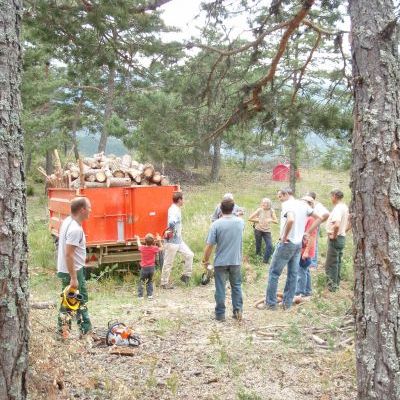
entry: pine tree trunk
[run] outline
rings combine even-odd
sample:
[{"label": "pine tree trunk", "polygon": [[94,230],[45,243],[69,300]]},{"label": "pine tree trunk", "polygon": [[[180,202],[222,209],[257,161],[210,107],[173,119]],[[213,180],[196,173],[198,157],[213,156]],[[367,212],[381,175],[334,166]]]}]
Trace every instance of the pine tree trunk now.
[{"label": "pine tree trunk", "polygon": [[79,160],[80,157],[79,154],[77,139],[77,135],[78,123],[80,119],[81,112],[83,104],[83,94],[79,97],[79,101],[76,107],[74,118],[72,122],[72,126],[71,139],[72,137],[74,155],[76,160]]},{"label": "pine tree trunk", "polygon": [[400,162],[399,158],[400,140],[400,69],[398,51],[398,30],[393,2],[389,0],[351,0],[350,4],[354,91],[355,95],[354,128],[352,145],[353,157],[351,176],[352,198],[351,210],[353,218],[355,286],[356,351],[358,395],[359,400],[377,399],[394,400],[400,398],[400,225]]},{"label": "pine tree trunk", "polygon": [[115,76],[116,70],[115,66],[111,66],[109,71],[108,80],[108,86],[105,111],[103,130],[100,139],[98,147],[98,152],[105,152],[109,133],[108,130],[108,123],[111,117],[113,111],[113,107],[115,88]]},{"label": "pine tree trunk", "polygon": [[29,334],[28,321],[29,304],[28,299],[27,240],[27,229],[24,164],[23,159],[23,137],[20,120],[21,103],[20,96],[20,80],[22,67],[21,56],[21,50],[19,42],[20,20],[22,12],[22,2],[18,0],[2,0],[0,15],[0,60],[1,70],[0,91],[1,95],[0,110],[0,211],[1,228],[0,233],[0,365],[0,400],[16,400],[25,399],[27,395],[28,345]]},{"label": "pine tree trunk", "polygon": [[242,165],[242,170],[244,171],[246,169],[247,163],[247,157],[248,155],[246,151],[243,152]]},{"label": "pine tree trunk", "polygon": [[210,178],[212,182],[215,182],[219,180],[220,171],[221,163],[221,154],[220,152],[222,139],[219,137],[214,140],[213,145],[214,150],[213,154],[212,167],[211,171]]},{"label": "pine tree trunk", "polygon": [[291,130],[289,133],[289,151],[290,173],[290,187],[292,190],[294,195],[296,191],[296,173],[298,166],[297,168],[298,159],[297,161],[298,155],[298,150],[297,135],[295,130]]},{"label": "pine tree trunk", "polygon": [[46,152],[45,166],[46,174],[49,175],[53,174],[54,170],[53,161],[53,150],[48,149]]}]

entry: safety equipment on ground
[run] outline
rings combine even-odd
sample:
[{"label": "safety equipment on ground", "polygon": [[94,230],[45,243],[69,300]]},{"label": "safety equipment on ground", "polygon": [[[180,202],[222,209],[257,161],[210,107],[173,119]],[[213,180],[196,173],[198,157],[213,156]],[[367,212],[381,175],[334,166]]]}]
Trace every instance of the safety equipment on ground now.
[{"label": "safety equipment on ground", "polygon": [[78,310],[80,306],[80,304],[83,300],[83,295],[80,294],[78,289],[73,289],[69,286],[67,286],[63,291],[61,294],[61,305],[65,308],[69,310],[74,311]]},{"label": "safety equipment on ground", "polygon": [[206,267],[206,271],[202,274],[201,280],[201,284],[203,285],[207,285],[210,281],[213,276],[214,273],[213,266],[212,264],[208,264]]},{"label": "safety equipment on ground", "polygon": [[106,344],[109,346],[117,345],[115,346],[131,346],[136,347],[141,344],[140,337],[137,335],[135,335],[133,329],[120,322],[116,321],[110,321],[108,324],[108,331],[106,337]]}]

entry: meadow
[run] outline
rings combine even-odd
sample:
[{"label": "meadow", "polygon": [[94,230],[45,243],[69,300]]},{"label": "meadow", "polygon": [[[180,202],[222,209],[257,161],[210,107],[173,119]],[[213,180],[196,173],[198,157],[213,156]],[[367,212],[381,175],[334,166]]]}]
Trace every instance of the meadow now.
[{"label": "meadow", "polygon": [[[351,311],[353,278],[351,257],[353,244],[348,237],[344,258],[343,283],[339,292],[333,294],[326,292],[323,266],[326,250],[326,235],[323,228],[319,240],[319,269],[313,273],[313,299],[287,312],[258,310],[253,304],[264,296],[268,267],[255,254],[252,225],[246,222],[243,248],[245,263],[243,270],[244,320],[240,323],[231,319],[222,325],[212,320],[214,303],[212,282],[207,286],[200,286],[202,252],[212,212],[225,192],[233,192],[237,204],[245,208],[247,216],[258,207],[262,197],[270,197],[279,216],[280,206],[275,192],[286,184],[271,181],[271,174],[256,164],[243,171],[232,165],[223,169],[219,183],[181,185],[185,195],[183,231],[184,239],[195,254],[193,280],[188,288],[180,284],[181,261],[176,262],[173,274],[177,289],[165,292],[156,287],[154,301],[139,302],[136,296],[137,275],[134,268],[128,268],[109,267],[89,280],[90,311],[94,326],[100,330],[106,328],[108,320],[118,320],[133,326],[144,341],[133,357],[116,356],[86,340],[72,340],[67,343],[57,342],[55,335],[56,308],[31,311],[31,353],[29,386],[31,399],[67,399],[71,398],[94,399],[274,399],[355,399],[355,367]],[[58,301],[60,288],[55,273],[55,259],[54,246],[47,227],[46,198],[40,185],[34,185],[34,195],[28,198],[28,210],[30,257],[29,261],[31,301]],[[298,196],[310,190],[316,192],[320,201],[330,209],[329,193],[334,187],[345,191],[345,201],[349,203],[348,173],[314,169],[302,171],[302,178],[297,184]],[[278,226],[273,226],[273,239],[278,240]],[[325,343],[317,345],[316,336]],[[226,305],[230,309],[229,291]],[[285,284],[283,275],[280,284]]]}]

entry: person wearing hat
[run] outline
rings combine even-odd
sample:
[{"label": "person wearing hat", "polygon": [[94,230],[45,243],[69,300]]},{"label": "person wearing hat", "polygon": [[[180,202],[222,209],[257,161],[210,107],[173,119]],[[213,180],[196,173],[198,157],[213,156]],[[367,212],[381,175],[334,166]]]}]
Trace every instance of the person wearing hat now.
[{"label": "person wearing hat", "polygon": [[[223,214],[221,210],[221,204],[218,204],[215,209],[211,217],[211,221],[214,222],[223,216]],[[232,214],[239,217],[240,216],[244,215],[244,211],[242,207],[240,207],[234,203],[234,208],[233,209]],[[222,199],[222,201],[227,200],[231,200],[234,202],[234,198],[232,193],[225,193]]]},{"label": "person wearing hat", "polygon": [[[282,204],[280,227],[280,238],[273,255],[269,271],[265,302],[267,310],[277,310],[277,292],[279,280],[285,266],[287,265],[287,276],[282,305],[284,309],[289,309],[292,305],[296,290],[298,269],[301,255],[301,250],[304,236],[308,236],[309,232],[313,231],[321,222],[319,215],[304,201],[295,199],[290,188],[278,190],[277,195]],[[312,216],[316,219],[306,232],[306,224],[308,216]]]},{"label": "person wearing hat", "polygon": [[[312,286],[310,268],[312,260],[315,255],[317,236],[318,228],[314,228],[309,234],[308,239],[303,241],[300,260],[299,264],[297,284],[296,289],[296,295],[301,295],[302,297],[306,297],[311,296],[312,292]],[[314,200],[311,196],[305,195],[307,196],[303,196],[301,200],[308,204],[308,205],[314,209]],[[310,228],[316,219],[312,216],[308,216],[306,223],[305,229],[307,232]]]}]

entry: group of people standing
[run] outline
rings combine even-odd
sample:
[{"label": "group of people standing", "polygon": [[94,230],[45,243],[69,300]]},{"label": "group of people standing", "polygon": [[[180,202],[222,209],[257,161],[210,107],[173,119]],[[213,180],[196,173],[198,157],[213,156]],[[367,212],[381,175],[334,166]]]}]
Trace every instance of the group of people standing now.
[{"label": "group of people standing", "polygon": [[[311,275],[309,269],[317,253],[319,225],[325,221],[328,238],[328,247],[325,267],[328,290],[337,291],[341,276],[341,264],[346,234],[350,228],[348,207],[343,201],[343,193],[339,190],[332,190],[331,199],[334,207],[331,213],[317,200],[315,193],[309,192],[300,199],[295,199],[290,189],[281,189],[276,193],[281,205],[279,239],[274,250],[271,229],[271,224],[277,224],[278,220],[269,198],[263,198],[260,207],[249,216],[249,221],[254,224],[254,231],[257,255],[261,255],[262,240],[265,244],[264,263],[270,262],[265,299],[265,307],[270,310],[276,310],[278,305],[277,298],[278,283],[285,266],[287,266],[287,278],[283,294],[282,309],[291,308],[295,295],[311,296]],[[241,286],[242,245],[244,226],[243,209],[235,204],[232,193],[226,193],[212,215],[212,222],[207,237],[202,262],[206,269],[210,264],[212,252],[215,246],[215,254],[213,262],[215,282],[215,318],[219,321],[225,321],[225,301],[226,281],[230,282],[233,312],[233,318],[241,320],[243,310],[243,300]],[[143,297],[143,284],[146,280],[147,297],[151,299],[153,295],[153,281],[155,259],[163,240],[164,259],[161,276],[161,289],[174,289],[169,279],[176,254],[182,254],[184,261],[184,268],[181,280],[186,284],[190,283],[194,254],[182,239],[182,218],[181,209],[184,201],[182,192],[175,192],[168,213],[168,233],[163,239],[147,234],[143,245],[137,236],[137,243],[142,256],[138,292],[139,298]],[[86,253],[85,237],[82,227],[82,222],[89,217],[91,205],[87,198],[77,198],[71,201],[71,216],[65,219],[60,229],[58,259],[58,276],[62,281],[63,290],[68,285],[73,289],[79,289],[84,298],[77,316],[82,335],[89,332],[91,325],[86,306],[88,296],[83,271]],[[61,306],[59,317],[59,329],[64,323],[69,325],[68,310]]]}]

